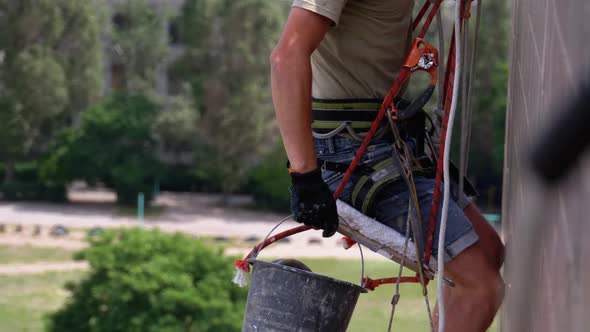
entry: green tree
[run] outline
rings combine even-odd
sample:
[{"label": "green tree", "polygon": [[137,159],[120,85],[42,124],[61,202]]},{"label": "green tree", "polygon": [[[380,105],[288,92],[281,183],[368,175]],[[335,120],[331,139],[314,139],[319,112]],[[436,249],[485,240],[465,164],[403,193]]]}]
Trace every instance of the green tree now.
[{"label": "green tree", "polygon": [[48,184],[63,184],[75,180],[85,180],[90,183],[101,182],[116,190],[118,203],[134,205],[138,192],[144,192],[148,201],[151,197],[153,184],[160,170],[160,165],[155,155],[156,141],[153,128],[158,108],[156,104],[142,96],[132,96],[124,94],[116,94],[102,103],[88,109],[82,114],[80,126],[64,130],[53,145],[41,169],[42,176]]},{"label": "green tree", "polygon": [[277,136],[274,126],[268,68],[268,60],[272,47],[276,44],[284,18],[284,6],[278,2],[259,0],[229,1],[187,0],[184,6],[183,15],[179,18],[182,41],[188,46],[185,55],[175,66],[175,72],[185,73],[183,78],[191,84],[201,115],[197,132],[199,145],[197,159],[197,170],[220,184],[226,194],[232,193],[244,183],[248,170],[256,164],[265,146],[263,142],[269,143],[267,148],[271,148]]},{"label": "green tree", "polygon": [[24,0],[20,1],[0,0],[0,49],[4,53],[0,65],[0,85],[2,89],[0,93],[0,155],[9,161],[5,181],[11,180],[15,161],[24,158],[39,139],[43,129],[63,126],[63,122],[71,122],[77,114],[100,96],[102,79],[99,27],[95,4],[91,1],[45,0]]},{"label": "green tree", "polygon": [[169,235],[158,231],[136,229],[112,231],[91,239],[90,247],[82,252],[80,258],[88,260],[90,271],[81,281],[68,287],[72,294],[66,305],[51,316],[47,331],[88,331],[101,332],[166,331],[209,332],[240,331],[247,292],[232,284],[233,264],[219,249],[210,248],[200,241],[182,234]]},{"label": "green tree", "polygon": [[285,161],[287,159],[282,142],[278,141],[275,145],[272,151],[264,156],[260,164],[253,168],[249,174],[248,191],[252,194],[257,206],[279,212],[289,212],[291,202],[289,189],[290,181],[289,175],[285,168]]},{"label": "green tree", "polygon": [[194,152],[196,127],[199,119],[199,115],[195,106],[195,103],[190,92],[185,92],[178,96],[169,96],[166,110],[158,113],[154,128],[161,149],[167,154],[180,159],[184,155],[188,155]]},{"label": "green tree", "polygon": [[194,103],[194,99],[190,92],[184,89],[177,95],[163,97],[160,93],[166,91],[157,91],[159,76],[163,74],[172,56],[169,45],[168,25],[171,20],[171,11],[167,3],[150,4],[143,0],[126,0],[114,5],[111,9],[112,25],[109,31],[111,61],[120,69],[121,86],[114,86],[118,90],[134,94],[142,94],[157,102],[160,109],[156,118],[154,127],[159,144],[158,150],[153,153],[166,157],[167,161],[173,163],[184,156],[189,155],[194,148],[194,138],[198,116]]},{"label": "green tree", "polygon": [[186,0],[183,5],[180,16],[176,20],[179,30],[180,40],[186,49],[184,55],[175,61],[168,69],[170,75],[190,84],[191,91],[197,104],[197,109],[201,111],[204,109],[205,98],[204,93],[206,80],[213,72],[212,68],[215,52],[210,46],[212,42],[210,39],[218,21],[216,15],[217,1],[211,0]]},{"label": "green tree", "polygon": [[472,144],[469,170],[482,194],[487,197],[487,201],[499,205],[502,184],[505,118],[507,97],[509,28],[510,18],[507,1],[483,1],[480,29],[478,60],[475,76],[472,127]]},{"label": "green tree", "polygon": [[108,33],[110,40],[110,51],[112,62],[122,68],[123,85],[121,89],[133,94],[145,94],[153,97],[156,89],[156,82],[158,71],[168,53],[168,38],[166,26],[170,14],[165,2],[156,7],[149,4],[143,0],[125,0],[114,5],[111,12],[112,20],[112,26]]}]

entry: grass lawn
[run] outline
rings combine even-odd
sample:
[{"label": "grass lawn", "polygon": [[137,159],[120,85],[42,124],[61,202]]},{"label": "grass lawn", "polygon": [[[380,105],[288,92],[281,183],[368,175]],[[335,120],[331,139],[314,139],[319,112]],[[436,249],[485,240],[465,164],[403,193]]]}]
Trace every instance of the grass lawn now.
[{"label": "grass lawn", "polygon": [[[0,332],[37,331],[43,331],[43,316],[61,306],[67,295],[63,288],[65,282],[79,279],[84,272],[75,272],[14,276],[0,276]],[[386,331],[389,316],[391,295],[393,290],[393,286],[383,286],[376,291],[361,295],[348,331]],[[396,319],[394,323],[395,331],[427,331],[427,321],[420,289],[414,285],[402,286],[401,292],[402,296],[396,312]],[[319,259],[307,259],[303,261],[315,272],[351,282],[358,283],[360,276],[360,262],[353,260]],[[395,265],[384,262],[367,261],[366,268],[370,276],[376,277],[385,276],[391,276],[396,270]],[[32,254],[24,257],[31,258]]]},{"label": "grass lawn", "polygon": [[[394,292],[394,285],[382,285],[372,292],[361,294],[351,321],[348,331],[352,332],[359,331],[386,331],[388,324],[391,307],[391,299]],[[400,288],[400,301],[397,306],[392,330],[399,332],[404,331],[428,331],[428,320],[425,305],[420,286],[416,284],[403,284]],[[351,260],[321,259],[323,260],[303,260],[314,272],[354,283],[359,284],[361,272],[361,261]],[[397,265],[389,262],[372,260],[365,262],[365,274],[374,279],[396,276],[398,272]],[[433,306],[436,297],[435,290],[435,284],[431,283],[429,289],[431,303]],[[408,275],[413,275],[412,271],[408,271]]]},{"label": "grass lawn", "polygon": [[[391,308],[391,300],[396,286],[392,284],[379,286],[375,291],[360,295],[348,331],[350,332],[383,331],[387,330]],[[400,288],[400,300],[396,308],[392,330],[398,332],[429,331],[429,326],[425,303],[419,284],[402,284]],[[315,259],[302,259],[301,261],[310,267],[316,273],[347,281],[359,285],[361,273],[361,263],[357,260]],[[397,276],[398,270],[398,265],[391,262],[370,260],[365,262],[365,274],[374,279]],[[432,281],[428,287],[429,297],[432,311],[436,300],[436,281]],[[413,276],[412,271],[403,274]],[[488,330],[495,331],[495,326]]]},{"label": "grass lawn", "polygon": [[41,274],[14,276],[0,276],[0,332],[23,332],[44,331],[44,323],[43,318],[46,314],[54,311],[62,305],[67,295],[63,287],[66,282],[77,280],[83,275],[83,272],[54,272]]},{"label": "grass lawn", "polygon": [[[0,276],[0,332],[43,331],[43,317],[61,306],[66,298],[67,294],[63,287],[66,282],[78,280],[85,274],[81,271],[10,276]],[[366,294],[361,294],[349,327],[349,332],[364,331],[386,331],[391,307],[390,303],[395,285],[384,285]],[[400,288],[401,298],[396,310],[393,331],[400,332],[428,331],[428,322],[425,306],[419,285],[407,284]],[[72,252],[64,249],[52,249],[29,247],[12,247],[0,246],[0,263],[34,262],[39,261],[66,261],[71,259]],[[302,259],[314,272],[358,284],[361,276],[360,260],[314,259]],[[397,275],[397,265],[386,261],[366,261],[365,274],[374,279]],[[429,288],[431,305],[434,305],[436,283],[432,282]]]},{"label": "grass lawn", "polygon": [[0,245],[0,264],[21,263],[49,262],[62,261],[71,261],[74,252],[72,251],[61,248],[37,247],[27,245],[25,246],[18,246]]}]

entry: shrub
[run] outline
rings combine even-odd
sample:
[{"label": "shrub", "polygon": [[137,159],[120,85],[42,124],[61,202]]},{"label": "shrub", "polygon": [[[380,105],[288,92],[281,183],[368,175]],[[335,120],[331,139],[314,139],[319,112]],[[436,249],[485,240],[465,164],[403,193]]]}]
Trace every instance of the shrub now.
[{"label": "shrub", "polygon": [[157,145],[151,128],[158,110],[157,105],[144,96],[120,94],[116,94],[97,105],[90,108],[82,113],[80,127],[69,128],[61,132],[43,163],[40,171],[43,178],[47,183],[63,184],[75,180],[84,180],[88,183],[101,182],[116,190],[118,203],[133,205],[139,192],[144,192],[147,203],[150,200],[154,182],[160,170],[160,164],[155,155]]},{"label": "shrub", "polygon": [[290,183],[289,175],[286,166],[286,162],[287,158],[284,152],[282,144],[280,144],[268,155],[262,161],[259,166],[255,167],[250,173],[250,180],[246,189],[253,195],[255,202],[259,207],[266,208],[280,212],[290,213],[290,195],[288,190]]},{"label": "shrub", "polygon": [[186,235],[170,235],[157,231],[133,230],[108,231],[90,239],[91,246],[80,253],[78,258],[87,259],[91,269],[86,277],[78,283],[67,286],[73,294],[65,306],[49,317],[48,331],[54,332],[61,331],[127,332],[138,331],[240,331],[247,292],[231,283],[233,268],[231,260],[223,256],[221,250],[208,247],[201,242]]},{"label": "shrub", "polygon": [[34,183],[29,183],[17,181],[10,181],[4,183],[0,185],[0,192],[2,192],[4,199],[12,201],[19,200],[37,200],[41,199],[41,185]]},{"label": "shrub", "polygon": [[65,186],[53,185],[44,185],[37,182],[28,182],[13,180],[0,185],[0,193],[2,193],[2,199],[13,201],[22,200],[38,200],[54,202],[65,202],[67,199],[67,194]]},{"label": "shrub", "polygon": [[[64,185],[49,184],[42,181],[38,174],[38,166],[36,162],[24,162],[15,164],[14,175],[14,179],[0,184],[0,191],[2,199],[14,201],[19,200],[39,200],[55,202],[65,202],[67,199],[67,193]],[[6,165],[0,163],[0,179],[5,178]]]},{"label": "shrub", "polygon": [[196,192],[205,192],[218,193],[222,191],[221,185],[215,178],[211,177],[205,172],[195,171],[195,167],[191,166],[167,165],[163,168],[159,178],[159,187],[161,191],[170,191],[185,192],[189,191]]},{"label": "shrub", "polygon": [[[19,162],[15,164],[14,171],[14,178],[20,181],[29,182],[39,182],[38,170],[38,166],[36,162]],[[0,163],[0,180],[5,178],[6,170],[7,165],[4,163]]]}]

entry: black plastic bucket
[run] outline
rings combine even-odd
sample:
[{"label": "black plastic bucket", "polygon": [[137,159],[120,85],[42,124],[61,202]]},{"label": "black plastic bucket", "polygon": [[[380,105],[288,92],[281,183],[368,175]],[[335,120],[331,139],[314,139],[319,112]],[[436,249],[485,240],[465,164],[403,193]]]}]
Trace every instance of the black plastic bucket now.
[{"label": "black plastic bucket", "polygon": [[247,302],[242,331],[294,331],[303,332],[346,331],[359,296],[365,289],[357,285],[288,266],[256,260],[254,264]]}]

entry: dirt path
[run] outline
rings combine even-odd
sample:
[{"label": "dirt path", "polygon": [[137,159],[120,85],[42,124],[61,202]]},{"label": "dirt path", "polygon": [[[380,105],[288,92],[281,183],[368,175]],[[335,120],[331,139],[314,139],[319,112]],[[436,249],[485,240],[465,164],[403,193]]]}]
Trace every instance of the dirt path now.
[{"label": "dirt path", "polygon": [[61,248],[69,250],[78,250],[83,248],[87,245],[83,240],[74,238],[62,238],[40,237],[34,237],[25,235],[5,234],[0,234],[0,245],[17,246],[27,246],[40,247],[57,248]]},{"label": "dirt path", "polygon": [[46,272],[63,271],[84,270],[88,268],[88,264],[85,262],[76,262],[72,261],[70,262],[42,262],[22,264],[0,264],[0,275],[11,275],[34,274],[44,273]]},{"label": "dirt path", "polygon": [[[0,202],[0,224],[6,225],[7,229],[5,233],[0,235],[0,244],[19,245],[29,245],[43,247],[57,247],[69,249],[79,249],[85,246],[83,239],[85,231],[96,226],[105,228],[120,227],[138,227],[157,228],[167,232],[182,232],[196,236],[221,237],[245,240],[249,238],[256,238],[260,242],[274,226],[286,216],[249,210],[243,207],[249,203],[247,197],[236,197],[232,207],[219,206],[219,196],[189,193],[161,193],[155,205],[157,213],[145,217],[144,223],[139,223],[132,210],[121,211],[115,204],[115,197],[111,192],[96,190],[76,190],[69,193],[70,204],[57,204],[33,202]],[[339,235],[325,240],[319,231],[308,231],[289,238],[289,242],[277,243],[263,250],[261,257],[313,257],[358,258],[360,253],[356,247],[351,250],[342,250]],[[48,235],[49,229],[56,224],[64,225],[73,231],[65,237],[57,238]],[[245,255],[250,249],[232,248],[226,250],[229,255]],[[300,225],[292,221],[286,221],[275,233]],[[365,259],[382,259],[381,256],[365,250]],[[32,236],[34,225],[41,225],[42,232],[41,236]],[[21,233],[13,233],[17,224],[24,228]]]},{"label": "dirt path", "polygon": [[[48,262],[22,263],[0,264],[0,275],[11,275],[34,274],[39,274],[49,272],[56,272],[78,270],[86,270],[88,266],[87,262],[68,261],[66,262]],[[328,258],[337,256],[342,259],[349,259],[351,264],[360,263],[358,250],[344,251],[346,254],[342,254],[343,250],[336,248],[331,249],[326,251],[321,248],[317,249],[322,249],[315,252],[309,251],[305,253],[298,253],[296,257],[300,259],[311,258]],[[293,257],[292,249],[288,247],[274,247],[267,250],[260,254],[260,259],[265,260],[288,257]],[[228,255],[242,257],[247,254],[248,250],[237,248],[229,248],[224,252]],[[374,254],[365,258],[371,260],[373,259],[386,260],[381,256]]]}]

